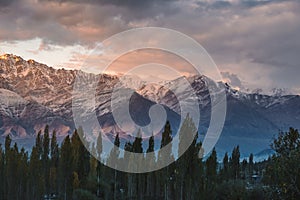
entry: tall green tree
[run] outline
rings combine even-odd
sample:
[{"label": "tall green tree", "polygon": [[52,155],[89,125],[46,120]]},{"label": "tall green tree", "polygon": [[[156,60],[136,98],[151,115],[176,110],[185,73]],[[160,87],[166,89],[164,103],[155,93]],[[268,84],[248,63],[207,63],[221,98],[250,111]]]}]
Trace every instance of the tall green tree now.
[{"label": "tall green tree", "polygon": [[235,179],[239,179],[240,177],[240,155],[239,146],[237,146],[233,149],[232,154],[230,160],[230,164],[231,178]]},{"label": "tall green tree", "polygon": [[71,168],[73,163],[72,160],[72,148],[69,135],[64,140],[62,144],[61,151],[61,160],[59,163],[60,169],[61,187],[60,185],[61,190],[60,192],[64,198],[64,200],[68,200],[72,199],[72,194],[73,190],[72,183],[73,171],[69,168]]},{"label": "tall green tree", "polygon": [[16,142],[14,146],[14,147],[8,150],[7,159],[7,166],[6,170],[7,178],[7,198],[10,199],[18,199],[18,197],[16,191],[18,190],[17,185],[18,187],[18,175],[17,177],[18,171],[18,155],[19,151]]},{"label": "tall green tree", "polygon": [[[185,159],[190,161],[189,162],[191,163],[187,164],[189,165],[188,170],[192,176],[188,177],[186,181],[186,189],[187,187],[186,197],[189,199],[196,199],[203,195],[203,192],[205,184],[204,179],[205,181],[204,167],[203,163],[202,158],[203,155],[201,155],[203,151],[201,142],[197,142],[198,137],[197,133],[196,136],[192,144],[187,151],[187,155],[188,155],[192,158],[190,159]],[[198,189],[193,189],[194,187]]]},{"label": "tall green tree", "polygon": [[[107,161],[108,162],[110,166],[116,166],[118,165],[120,150],[119,151],[120,143],[119,134],[117,134],[114,141],[114,145],[110,153],[109,157]],[[118,186],[118,171],[114,169],[113,172],[113,188],[114,200],[116,200],[118,195],[119,195],[119,191],[117,190]]]},{"label": "tall green tree", "polygon": [[24,150],[26,149],[22,148],[21,149],[18,155],[18,169],[17,173],[18,181],[17,186],[18,184],[18,199],[25,199],[27,190],[28,171],[28,153]]},{"label": "tall green tree", "polygon": [[217,153],[215,149],[214,148],[211,154],[208,158],[205,163],[206,167],[206,187],[207,195],[210,196],[211,199],[215,198],[215,192],[217,180],[217,169],[218,165],[217,158]]},{"label": "tall green tree", "polygon": [[[188,187],[187,182],[186,180],[189,179],[190,175],[189,169],[190,165],[192,162],[192,156],[190,156],[191,152],[195,152],[193,151],[196,149],[192,150],[189,148],[185,151],[186,147],[189,146],[188,142],[193,141],[193,142],[192,146],[196,144],[196,140],[195,135],[197,135],[197,130],[195,125],[193,122],[192,118],[188,114],[185,119],[180,128],[179,135],[178,152],[178,156],[182,154],[182,155],[176,162],[176,190],[178,193],[177,195],[179,200],[182,200],[188,198],[187,195],[186,191]],[[199,152],[198,150],[197,154],[197,156]]]},{"label": "tall green tree", "polygon": [[[135,193],[134,178],[134,174],[130,173],[126,173],[126,182],[127,180],[126,187],[127,191],[126,194],[128,199],[129,199],[133,198]],[[133,147],[132,143],[129,142],[131,141],[127,141],[125,144],[124,149],[125,150],[124,155],[124,160],[128,161],[127,164],[127,168],[130,168],[133,163],[130,155],[129,152],[133,152]]]},{"label": "tall green tree", "polygon": [[[161,162],[165,160],[174,160],[174,158],[172,150],[172,145],[167,145],[172,143],[172,134],[171,125],[169,121],[167,121],[165,125],[164,130],[162,134],[161,145],[160,147],[161,149],[158,153],[158,162]],[[163,180],[161,180],[163,189],[163,195],[166,200],[170,199],[170,182],[172,179],[174,172],[170,165],[161,170],[162,175],[159,177]],[[162,149],[163,147],[164,149],[163,151]]]},{"label": "tall green tree", "polygon": [[8,197],[8,193],[9,185],[8,187],[9,177],[10,179],[8,172],[9,168],[8,170],[8,164],[12,153],[11,152],[11,143],[12,141],[9,135],[7,135],[5,139],[4,152],[5,156],[4,154],[4,160],[5,164],[4,169],[4,196],[6,200]]},{"label": "tall green tree", "polygon": [[253,173],[253,169],[254,165],[253,157],[254,157],[252,153],[251,153],[249,157],[249,161],[248,170],[249,177],[251,177]]},{"label": "tall green tree", "polygon": [[[135,189],[134,190],[138,199],[142,199],[144,195],[144,189],[145,191],[144,184],[145,186],[144,182],[145,180],[143,174],[135,174],[133,175],[134,179],[134,185]],[[142,137],[141,130],[138,130],[138,132],[132,145],[132,150],[135,154],[136,153],[142,154],[143,152],[143,141]],[[144,160],[139,160],[135,163],[137,167],[142,167],[141,164],[143,161]]]},{"label": "tall green tree", "polygon": [[246,179],[247,173],[248,163],[246,159],[243,159],[243,160],[241,164],[241,177],[242,179]]},{"label": "tall green tree", "polygon": [[84,185],[88,176],[90,169],[90,155],[88,151],[83,144],[80,138],[79,133],[82,137],[84,136],[82,128],[77,129],[79,130],[75,130],[71,138],[72,153],[73,171],[73,172],[77,172],[80,182],[80,183]]},{"label": "tall green tree", "polygon": [[40,130],[37,135],[36,140],[35,146],[36,146],[39,159],[41,159],[43,151],[43,141],[42,134],[41,130]]},{"label": "tall green tree", "polygon": [[221,179],[225,181],[227,181],[230,176],[229,171],[229,159],[227,151],[224,156],[223,160],[222,164],[223,162],[223,167],[221,171]]},{"label": "tall green tree", "polygon": [[57,194],[58,190],[59,181],[58,178],[59,157],[59,148],[57,140],[56,131],[53,131],[51,140],[50,149],[50,176],[50,192],[56,194]]},{"label": "tall green tree", "polygon": [[45,192],[48,196],[50,193],[50,183],[49,179],[50,171],[50,165],[49,160],[50,146],[49,127],[47,124],[44,131],[43,141],[42,158],[43,167],[44,173],[44,178]]},{"label": "tall green tree", "polygon": [[[40,159],[40,151],[39,147],[35,145],[32,149],[30,156],[29,166],[28,173],[28,183],[27,187],[28,195],[27,194],[28,199],[38,199],[42,198],[44,191],[42,164],[41,160]],[[35,139],[38,140],[38,137]]]},{"label": "tall green tree", "polygon": [[5,198],[4,194],[5,184],[5,175],[4,177],[5,172],[4,168],[5,164],[4,157],[5,155],[2,149],[2,145],[0,143],[0,199],[4,199]]},{"label": "tall green tree", "polygon": [[269,163],[264,177],[267,184],[271,185],[274,194],[273,198],[284,199],[300,199],[300,145],[300,135],[297,129],[290,128],[288,132],[280,132],[277,138],[275,138],[271,146],[276,153],[271,159]]},{"label": "tall green tree", "polygon": [[[150,173],[147,173],[146,176],[146,196],[150,197],[154,197],[155,195],[155,187],[156,177],[154,172]],[[149,139],[148,143],[148,147],[146,152],[149,153],[154,152],[154,144],[155,146],[154,136],[152,135]],[[152,154],[146,154],[145,158],[146,160],[146,164],[147,162],[149,166],[147,167],[151,167],[151,165],[153,162],[154,164],[156,159],[154,153]]]},{"label": "tall green tree", "polygon": [[98,155],[97,160],[98,158],[96,171],[97,173],[96,172],[97,179],[97,196],[100,196],[100,187],[101,173],[103,168],[102,159],[103,148],[102,139],[102,133],[100,132],[98,136],[96,145],[97,157]]}]

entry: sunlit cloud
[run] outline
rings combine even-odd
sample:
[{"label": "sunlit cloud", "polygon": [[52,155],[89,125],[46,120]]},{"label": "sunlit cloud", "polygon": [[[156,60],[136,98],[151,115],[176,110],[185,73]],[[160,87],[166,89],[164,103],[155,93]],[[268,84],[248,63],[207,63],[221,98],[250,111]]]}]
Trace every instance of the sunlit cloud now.
[{"label": "sunlit cloud", "polygon": [[[92,67],[101,65],[101,60],[113,55],[102,55],[96,58],[91,57],[90,52],[102,41],[116,33],[133,28],[152,26],[159,26],[177,30],[194,38],[205,48],[214,60],[221,71],[237,75],[242,82],[245,88],[268,88],[272,87],[289,88],[296,93],[300,85],[300,79],[296,76],[300,73],[299,62],[300,42],[299,38],[300,30],[300,2],[296,0],[272,0],[266,1],[254,0],[250,1],[238,0],[217,1],[213,0],[189,0],[185,1],[175,0],[166,1],[162,0],[133,1],[129,0],[121,1],[91,1],[77,0],[73,1],[39,0],[16,0],[12,1],[0,1],[0,52],[17,54],[27,59],[33,59],[55,67],[59,67],[80,69],[88,56]],[[158,59],[160,55],[155,52],[139,52],[139,56],[128,55],[109,68],[110,72],[122,73],[135,64],[141,63],[137,60],[151,62],[157,61],[161,62],[166,61],[183,74],[193,73],[191,69],[175,59],[174,61],[167,55],[162,59]]]}]

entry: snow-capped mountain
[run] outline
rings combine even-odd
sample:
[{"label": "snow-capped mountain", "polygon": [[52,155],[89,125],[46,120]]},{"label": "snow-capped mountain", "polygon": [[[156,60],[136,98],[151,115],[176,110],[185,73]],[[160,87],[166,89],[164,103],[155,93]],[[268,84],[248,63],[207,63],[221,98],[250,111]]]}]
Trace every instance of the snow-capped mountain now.
[{"label": "snow-capped mountain", "polygon": [[[97,80],[96,94],[95,99],[96,101],[95,110],[100,123],[106,127],[108,132],[112,131],[116,127],[113,127],[114,123],[111,113],[111,97],[115,85],[121,81],[124,87],[130,88],[139,84],[142,88],[144,83],[133,76],[120,77],[105,74],[97,75],[74,70],[55,69],[31,60],[26,61],[20,57],[13,55],[7,54],[0,57],[0,86],[1,90],[0,125],[0,134],[5,135],[10,134],[16,137],[22,137],[34,135],[47,124],[50,126],[50,131],[55,129],[59,134],[64,135],[72,132],[75,129],[72,114],[72,103],[73,87],[76,77],[80,72],[80,76],[87,82]],[[134,108],[148,108],[155,103],[145,98],[134,92],[134,98],[131,99],[132,109],[137,111],[131,113],[134,119],[134,115],[141,123],[145,123],[150,120],[146,112]],[[167,111],[169,116],[178,116],[175,112],[170,109]],[[89,113],[89,109],[94,109],[87,106],[81,114]],[[143,113],[146,117],[141,117],[138,113]],[[140,101],[144,104],[138,107]],[[13,111],[7,112],[11,109]]]},{"label": "snow-capped mountain", "polygon": [[[246,158],[251,152],[256,153],[268,148],[274,136],[281,130],[286,130],[290,127],[300,128],[300,97],[297,95],[283,95],[283,93],[279,94],[278,92],[273,95],[267,95],[256,93],[245,93],[231,88],[228,84],[218,83],[223,84],[226,91],[227,101],[227,113],[224,128],[221,136],[216,146],[219,154],[223,155],[227,151],[231,151],[232,147],[236,145],[240,145],[241,151]],[[199,98],[200,112],[201,110],[200,133],[205,132],[210,120],[210,97],[209,92],[207,89],[210,79],[204,76],[195,76],[187,78]],[[138,93],[151,100],[169,107],[179,113],[180,112],[180,108],[174,94],[170,91],[166,90],[166,88],[153,85],[148,85],[138,91]],[[179,78],[169,83],[170,84],[179,86],[177,92],[181,93],[181,96],[189,96],[189,91],[184,88],[180,88],[183,84],[183,78]]]},{"label": "snow-capped mountain", "polygon": [[[8,134],[20,140],[34,135],[48,123],[51,131],[55,129],[61,136],[70,133],[75,129],[72,114],[72,102],[73,86],[78,73],[87,80],[98,80],[95,99],[96,103],[95,108],[86,107],[86,110],[95,109],[99,122],[105,127],[107,132],[115,132],[119,130],[116,126],[111,111],[111,98],[114,87],[120,82],[129,89],[133,90],[133,96],[130,100],[131,117],[140,124],[145,124],[149,123],[148,111],[151,106],[158,103],[164,106],[167,111],[167,115],[174,129],[177,129],[180,118],[180,106],[179,102],[183,100],[188,102],[192,97],[191,92],[195,93],[199,102],[200,115],[199,134],[202,139],[210,123],[211,103],[210,96],[207,85],[212,81],[205,76],[180,77],[174,80],[157,83],[148,83],[135,76],[121,76],[103,74],[99,75],[91,74],[75,70],[55,69],[31,60],[27,61],[15,55],[6,54],[0,57],[0,135],[4,136]],[[247,93],[236,90],[226,84],[220,82],[216,84],[225,89],[227,98],[227,114],[224,129],[216,147],[220,155],[232,150],[234,145],[240,145],[241,151],[244,156],[248,156],[250,152],[256,153],[268,148],[271,140],[277,134],[279,129],[285,130],[290,126],[300,129],[300,97],[296,95],[286,95],[282,92],[274,90],[274,95],[267,95],[256,93]],[[191,84],[192,90],[188,87]],[[80,114],[84,115],[84,111]]]}]

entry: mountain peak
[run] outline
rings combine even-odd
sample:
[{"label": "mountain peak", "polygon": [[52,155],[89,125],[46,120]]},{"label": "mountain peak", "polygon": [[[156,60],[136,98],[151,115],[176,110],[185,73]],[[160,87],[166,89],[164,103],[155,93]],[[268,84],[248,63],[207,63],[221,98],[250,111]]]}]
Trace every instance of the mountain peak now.
[{"label": "mountain peak", "polygon": [[0,56],[0,60],[14,60],[15,62],[19,61],[23,61],[23,58],[19,56],[12,54],[4,54]]}]

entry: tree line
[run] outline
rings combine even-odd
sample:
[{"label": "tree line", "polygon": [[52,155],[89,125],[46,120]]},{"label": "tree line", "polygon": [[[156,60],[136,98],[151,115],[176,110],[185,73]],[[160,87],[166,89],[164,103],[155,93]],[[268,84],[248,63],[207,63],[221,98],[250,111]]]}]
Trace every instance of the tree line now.
[{"label": "tree line", "polygon": [[[174,200],[217,199],[299,199],[300,177],[300,136],[297,130],[291,128],[288,132],[279,134],[278,138],[274,139],[272,146],[276,153],[266,161],[255,163],[251,153],[248,159],[241,160],[239,146],[234,147],[231,154],[226,153],[221,163],[217,159],[217,153],[215,148],[208,157],[203,159],[199,153],[203,152],[201,144],[197,139],[197,133],[192,144],[184,154],[170,165],[162,169],[153,172],[138,174],[121,172],[108,167],[101,163],[87,151],[80,139],[81,129],[75,130],[73,134],[66,136],[61,145],[58,144],[55,130],[50,138],[48,125],[44,130],[39,132],[30,154],[23,148],[19,149],[18,144],[12,144],[11,136],[6,137],[4,146],[0,148],[0,199],[19,200],[62,199],[66,200],[113,199],[151,199]],[[124,146],[125,151],[139,153],[154,152],[156,141],[152,135],[148,141],[147,149],[143,148],[143,139],[137,136],[134,141],[127,141]],[[128,159],[126,153],[121,157],[118,150],[121,143],[118,133],[114,139],[115,146],[107,157],[105,162],[113,162],[119,159]],[[161,136],[160,149],[172,141],[172,128],[168,121]],[[187,117],[180,131],[184,131],[185,135],[197,132],[191,118]],[[96,155],[103,155],[102,137],[98,137],[97,144],[93,150]],[[148,157],[144,159],[158,160],[156,157]],[[172,149],[167,152],[174,157]],[[178,150],[182,146],[179,139]],[[162,156],[159,151],[158,156]],[[134,165],[135,163],[127,163]]]}]

